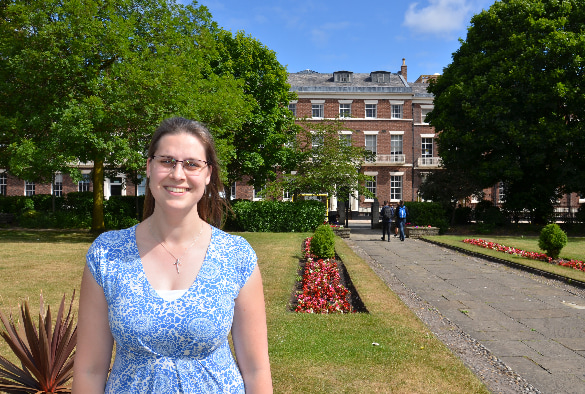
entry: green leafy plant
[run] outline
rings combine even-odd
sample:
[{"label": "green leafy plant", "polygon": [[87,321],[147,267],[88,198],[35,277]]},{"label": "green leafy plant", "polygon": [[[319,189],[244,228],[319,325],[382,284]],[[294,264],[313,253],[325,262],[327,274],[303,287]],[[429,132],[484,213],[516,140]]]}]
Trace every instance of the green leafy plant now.
[{"label": "green leafy plant", "polygon": [[553,223],[546,226],[542,229],[539,238],[538,244],[541,249],[546,251],[547,255],[548,255],[554,259],[558,258],[561,250],[566,245],[568,240],[566,234],[558,225]]},{"label": "green leafy plant", "polygon": [[310,251],[313,255],[323,259],[335,258],[335,235],[333,231],[330,226],[326,224],[321,224],[323,225],[318,226],[313,235],[310,245]]},{"label": "green leafy plant", "polygon": [[65,294],[62,300],[56,317],[54,329],[52,325],[52,314],[49,306],[44,314],[44,301],[41,293],[40,299],[39,326],[37,330],[27,302],[20,306],[22,322],[17,323],[11,314],[7,317],[0,311],[0,316],[4,329],[0,334],[20,361],[22,367],[18,367],[0,355],[0,392],[11,393],[70,393],[71,389],[64,385],[72,378],[74,353],[77,337],[77,327],[72,314],[72,309],[75,292],[71,300],[67,314],[65,316]]}]

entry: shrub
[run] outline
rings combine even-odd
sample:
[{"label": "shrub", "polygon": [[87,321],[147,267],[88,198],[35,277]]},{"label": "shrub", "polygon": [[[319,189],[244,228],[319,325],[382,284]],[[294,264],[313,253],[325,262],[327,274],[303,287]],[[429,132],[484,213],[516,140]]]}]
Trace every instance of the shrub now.
[{"label": "shrub", "polygon": [[40,312],[38,318],[34,318],[26,301],[21,306],[21,312],[20,317],[7,316],[0,312],[0,320],[4,328],[0,334],[20,361],[20,368],[0,355],[0,391],[8,393],[70,393],[71,389],[67,385],[73,374],[73,363],[77,336],[75,319],[72,312],[74,299],[73,295],[67,312],[64,295],[56,315],[54,319],[49,305],[44,312],[44,301],[41,293],[40,304]]},{"label": "shrub", "polygon": [[335,235],[329,224],[323,224],[318,226],[314,233],[311,241],[310,248],[311,254],[319,258],[324,259],[335,258]]},{"label": "shrub", "polygon": [[540,234],[538,246],[543,250],[546,251],[547,255],[554,259],[558,258],[561,250],[567,243],[567,235],[558,225],[553,223],[546,226],[542,229]]},{"label": "shrub", "polygon": [[440,229],[440,233],[444,233],[448,229],[449,225],[444,209],[441,204],[430,202],[405,202],[408,212],[407,222],[420,226],[426,226],[430,225],[434,227],[438,227]]},{"label": "shrub", "polygon": [[295,202],[238,200],[231,203],[233,212],[228,218],[226,224],[226,228],[233,231],[272,232],[302,232],[313,231],[319,224],[323,223],[325,216],[325,207],[320,201],[303,201]]}]

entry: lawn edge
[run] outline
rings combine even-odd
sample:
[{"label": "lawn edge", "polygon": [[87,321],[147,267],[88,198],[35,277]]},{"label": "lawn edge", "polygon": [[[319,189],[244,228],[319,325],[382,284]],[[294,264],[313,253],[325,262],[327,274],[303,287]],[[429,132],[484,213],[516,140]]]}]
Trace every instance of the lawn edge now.
[{"label": "lawn edge", "polygon": [[447,248],[470,256],[482,258],[497,263],[507,265],[507,266],[525,271],[551,279],[557,280],[573,286],[585,289],[585,281],[571,278],[548,271],[496,257],[487,255],[476,251],[472,251],[449,244],[434,240],[431,240],[421,236],[420,240],[439,246]]}]

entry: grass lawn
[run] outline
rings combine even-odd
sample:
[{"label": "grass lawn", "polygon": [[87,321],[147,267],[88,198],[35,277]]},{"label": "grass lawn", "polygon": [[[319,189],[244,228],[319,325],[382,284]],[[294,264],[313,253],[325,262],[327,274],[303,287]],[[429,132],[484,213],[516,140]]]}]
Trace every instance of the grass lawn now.
[{"label": "grass lawn", "polygon": [[[430,240],[495,257],[560,275],[568,278],[585,281],[585,272],[540,261],[519,257],[496,251],[490,250],[477,246],[464,243],[462,241],[467,238],[483,239],[487,241],[495,242],[503,245],[528,251],[546,253],[538,247],[538,236],[496,236],[443,235],[424,237]],[[567,245],[561,250],[560,257],[566,259],[573,259],[585,261],[585,237],[569,237]]]},{"label": "grass lawn", "polygon": [[[297,314],[289,311],[288,305],[297,274],[298,261],[301,256],[301,242],[309,234],[287,233],[244,233],[244,237],[251,243],[258,255],[265,288],[269,338],[269,347],[275,392],[340,393],[421,393],[438,392],[461,393],[489,393],[482,383],[442,344],[377,276],[362,259],[355,255],[342,241],[338,239],[337,251],[342,257],[354,284],[370,313],[366,314],[332,315]],[[0,310],[17,312],[18,303],[29,297],[32,309],[37,310],[39,293],[43,292],[46,302],[56,309],[63,294],[71,295],[73,289],[78,289],[84,262],[84,255],[92,240],[90,234],[66,232],[24,232],[0,231]],[[0,354],[14,360],[6,345],[1,343]]]}]

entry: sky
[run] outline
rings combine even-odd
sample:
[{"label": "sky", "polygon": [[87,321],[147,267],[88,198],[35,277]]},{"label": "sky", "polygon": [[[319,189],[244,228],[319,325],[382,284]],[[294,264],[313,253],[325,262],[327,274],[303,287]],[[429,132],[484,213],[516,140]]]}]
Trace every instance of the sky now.
[{"label": "sky", "polygon": [[[440,73],[452,60],[452,54],[460,47],[459,38],[465,39],[472,16],[491,6],[495,0],[389,0],[383,1],[307,0],[202,0],[197,3],[208,8],[214,21],[222,28],[235,33],[242,30],[275,52],[280,63],[287,67],[288,72],[297,72],[308,69],[323,73],[331,73],[335,71],[351,71],[357,73],[368,73],[374,71],[399,72],[403,57],[408,67],[408,81],[413,82],[421,75]],[[191,2],[180,0],[184,4]]]}]

